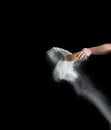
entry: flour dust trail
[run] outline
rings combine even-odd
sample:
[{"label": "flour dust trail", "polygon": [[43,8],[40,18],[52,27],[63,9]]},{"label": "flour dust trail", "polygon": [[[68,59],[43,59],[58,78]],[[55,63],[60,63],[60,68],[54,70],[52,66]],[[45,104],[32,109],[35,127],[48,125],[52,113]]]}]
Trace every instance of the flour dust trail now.
[{"label": "flour dust trail", "polygon": [[54,66],[55,66],[53,72],[53,77],[56,82],[58,82],[62,80],[64,80],[70,83],[73,87],[76,93],[80,96],[91,102],[101,113],[109,123],[111,126],[111,106],[109,104],[107,99],[104,94],[99,91],[96,89],[94,87],[90,80],[86,75],[82,73],[79,67],[82,61],[78,60],[72,61],[66,61],[65,58],[66,55],[72,54],[72,53],[68,51],[61,48],[55,47],[52,48],[47,51],[48,60],[49,58],[51,62]]}]

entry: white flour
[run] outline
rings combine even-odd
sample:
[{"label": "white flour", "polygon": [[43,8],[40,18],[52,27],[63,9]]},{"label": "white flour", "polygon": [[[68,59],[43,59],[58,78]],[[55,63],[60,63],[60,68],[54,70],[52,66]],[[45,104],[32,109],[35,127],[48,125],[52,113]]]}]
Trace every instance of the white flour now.
[{"label": "white flour", "polygon": [[81,61],[67,61],[63,60],[65,59],[64,57],[69,54],[73,54],[72,53],[66,50],[60,48],[54,47],[47,52],[48,57],[55,66],[54,70],[53,71],[53,76],[55,81],[65,80],[69,82],[74,88],[74,89],[78,95],[83,97],[89,101],[98,108],[98,109],[101,113],[111,125],[111,108],[108,103],[106,97],[100,92],[94,88],[88,77],[85,76],[85,74],[81,73],[81,71],[77,69],[78,66]]}]

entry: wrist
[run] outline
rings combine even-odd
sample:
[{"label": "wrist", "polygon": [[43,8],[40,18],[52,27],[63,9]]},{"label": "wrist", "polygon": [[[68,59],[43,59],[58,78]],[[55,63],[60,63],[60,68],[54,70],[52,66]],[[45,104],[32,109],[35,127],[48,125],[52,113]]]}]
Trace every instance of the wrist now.
[{"label": "wrist", "polygon": [[88,48],[89,50],[90,55],[94,54],[93,53],[93,49],[92,48]]}]

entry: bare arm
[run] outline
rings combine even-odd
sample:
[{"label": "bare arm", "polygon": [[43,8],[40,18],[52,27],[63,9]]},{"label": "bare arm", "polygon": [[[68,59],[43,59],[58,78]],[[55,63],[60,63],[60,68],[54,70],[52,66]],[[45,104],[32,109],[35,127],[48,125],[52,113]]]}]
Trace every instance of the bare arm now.
[{"label": "bare arm", "polygon": [[72,55],[68,55],[66,58],[66,60],[71,61],[77,59],[83,59],[83,60],[88,58],[89,56],[94,55],[99,55],[104,54],[111,53],[111,43],[104,43],[106,44],[101,44],[103,45],[93,47],[87,48],[82,49],[81,51],[77,53],[73,53]]},{"label": "bare arm", "polygon": [[102,44],[102,45],[89,48],[85,48],[81,51],[80,52],[78,57],[80,58],[78,59],[86,59],[91,55],[99,55],[104,54],[111,53],[111,43],[105,43],[107,44]]},{"label": "bare arm", "polygon": [[95,55],[98,54],[106,54],[111,52],[111,43],[107,43],[109,44],[105,44],[98,46],[89,48],[91,52],[92,56],[94,53]]}]

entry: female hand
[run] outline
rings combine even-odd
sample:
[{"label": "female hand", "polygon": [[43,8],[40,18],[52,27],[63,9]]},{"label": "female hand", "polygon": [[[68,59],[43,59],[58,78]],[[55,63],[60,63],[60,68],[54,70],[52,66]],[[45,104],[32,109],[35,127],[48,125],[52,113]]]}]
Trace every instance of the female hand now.
[{"label": "female hand", "polygon": [[86,60],[91,54],[91,49],[89,48],[86,48],[82,49],[79,53],[78,58],[82,60]]}]

